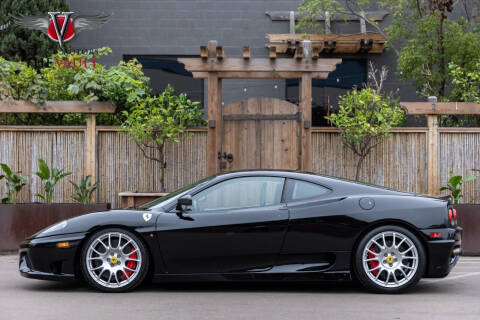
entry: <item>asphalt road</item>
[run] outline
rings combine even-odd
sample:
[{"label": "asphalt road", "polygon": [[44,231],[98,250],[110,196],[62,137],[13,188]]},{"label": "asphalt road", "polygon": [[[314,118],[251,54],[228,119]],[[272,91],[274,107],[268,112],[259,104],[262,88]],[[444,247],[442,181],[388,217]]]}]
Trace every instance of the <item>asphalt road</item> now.
[{"label": "asphalt road", "polygon": [[445,319],[480,319],[480,258],[463,257],[455,269],[447,278],[441,279],[422,280],[412,292],[399,295],[383,295],[367,293],[360,287],[351,283],[240,283],[148,284],[133,292],[122,294],[108,294],[97,292],[80,283],[64,283],[25,279],[17,273],[17,256],[0,256],[0,320],[15,319],[42,320],[47,319],[108,319],[112,320],[127,319],[132,320],[155,319],[196,319],[258,319],[265,320],[288,319],[300,320],[307,319],[428,319],[436,320]]}]

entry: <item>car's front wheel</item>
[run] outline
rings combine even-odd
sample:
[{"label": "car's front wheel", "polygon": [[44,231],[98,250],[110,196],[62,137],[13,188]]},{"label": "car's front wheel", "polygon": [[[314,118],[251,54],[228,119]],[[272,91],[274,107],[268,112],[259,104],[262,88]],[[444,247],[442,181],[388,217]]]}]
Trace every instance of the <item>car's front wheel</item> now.
[{"label": "car's front wheel", "polygon": [[421,278],[425,272],[426,264],[426,257],[424,249],[421,243],[417,237],[407,229],[396,226],[382,226],[371,231],[364,236],[357,247],[354,259],[354,267],[357,278],[361,282],[363,286],[372,291],[380,293],[399,293],[414,286]]},{"label": "car's front wheel", "polygon": [[143,242],[135,234],[123,229],[112,228],[99,231],[90,236],[82,249],[81,256],[81,267],[85,280],[92,286],[102,291],[111,292],[122,292],[130,290],[138,286],[143,280],[147,274],[149,262],[149,257]]}]

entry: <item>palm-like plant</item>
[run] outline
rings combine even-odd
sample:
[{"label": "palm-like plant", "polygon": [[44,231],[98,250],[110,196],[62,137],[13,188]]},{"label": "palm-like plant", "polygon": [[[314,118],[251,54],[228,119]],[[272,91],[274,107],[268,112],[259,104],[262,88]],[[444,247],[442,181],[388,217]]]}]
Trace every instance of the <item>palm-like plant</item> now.
[{"label": "palm-like plant", "polygon": [[75,192],[72,196],[72,200],[73,200],[78,203],[85,204],[92,204],[93,192],[97,189],[98,185],[98,181],[92,185],[91,180],[92,178],[90,174],[86,178],[82,179],[79,185],[72,181],[70,181],[75,190]]},{"label": "palm-like plant", "polygon": [[6,164],[2,163],[0,166],[5,174],[0,175],[0,180],[5,179],[7,180],[6,184],[7,190],[7,196],[1,200],[3,204],[9,203],[16,204],[18,194],[21,190],[26,184],[27,177],[19,174],[21,172],[13,172],[10,167]]},{"label": "palm-like plant", "polygon": [[62,179],[71,174],[71,172],[64,172],[64,169],[58,169],[54,168],[50,169],[44,160],[40,158],[38,161],[39,167],[39,171],[36,172],[36,175],[41,179],[44,191],[43,194],[37,193],[36,192],[35,196],[39,197],[45,201],[45,203],[50,204],[52,203],[54,189],[56,184]]},{"label": "palm-like plant", "polygon": [[474,174],[464,178],[460,175],[456,175],[451,171],[449,172],[450,176],[449,180],[447,182],[447,186],[442,187],[441,186],[440,191],[448,190],[450,192],[455,204],[457,204],[463,199],[463,195],[459,192],[461,192],[462,183],[473,180],[477,178]]}]

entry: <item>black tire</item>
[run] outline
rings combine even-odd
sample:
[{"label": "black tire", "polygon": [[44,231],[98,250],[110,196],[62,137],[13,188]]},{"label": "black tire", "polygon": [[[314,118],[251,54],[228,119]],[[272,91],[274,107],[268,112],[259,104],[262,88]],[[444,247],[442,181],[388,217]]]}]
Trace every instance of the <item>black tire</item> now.
[{"label": "black tire", "polygon": [[[84,278],[89,285],[98,290],[105,292],[117,293],[130,291],[140,285],[148,274],[150,257],[143,241],[133,233],[124,229],[116,228],[110,228],[106,229],[103,229],[96,232],[91,235],[81,248],[80,261],[81,270]],[[88,270],[87,263],[87,256],[89,248],[91,245],[97,238],[110,233],[120,233],[123,235],[127,236],[135,242],[141,254],[141,264],[137,275],[129,283],[119,287],[108,287],[97,282],[92,276]]]},{"label": "black tire", "polygon": [[[425,250],[419,239],[411,232],[405,228],[393,225],[386,225],[373,229],[364,236],[359,243],[354,253],[354,257],[353,264],[356,277],[361,284],[367,289],[376,293],[402,293],[414,287],[423,276],[425,272],[427,264]],[[395,287],[388,287],[377,284],[374,280],[370,278],[364,266],[363,255],[367,245],[371,239],[383,232],[395,232],[405,236],[414,244],[418,254],[417,267],[415,272],[410,275],[408,281],[404,280],[404,283]],[[364,262],[368,265],[369,262]],[[381,261],[377,263],[380,265]]]}]

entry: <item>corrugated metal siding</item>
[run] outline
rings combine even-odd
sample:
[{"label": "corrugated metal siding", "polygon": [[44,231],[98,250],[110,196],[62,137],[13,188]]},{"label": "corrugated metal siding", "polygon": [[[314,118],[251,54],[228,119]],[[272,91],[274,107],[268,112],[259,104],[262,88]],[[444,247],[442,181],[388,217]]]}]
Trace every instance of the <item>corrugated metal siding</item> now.
[{"label": "corrugated metal siding", "polygon": [[[394,132],[390,138],[379,144],[365,160],[363,164],[360,180],[366,182],[405,191],[423,193],[427,193],[427,147],[426,134],[421,132]],[[351,179],[355,178],[357,158],[350,149],[344,147],[339,132],[312,132],[312,151],[313,171],[316,173],[329,175]]]}]

